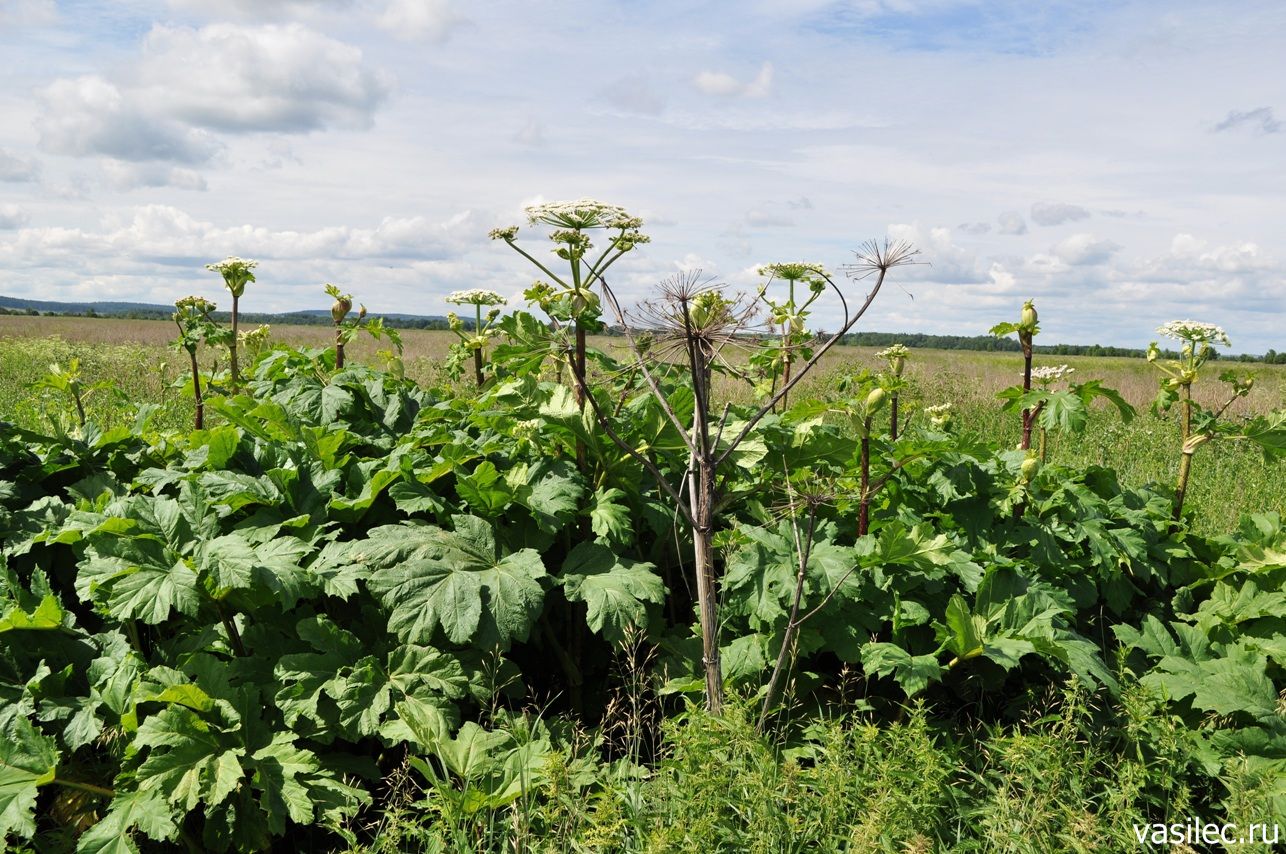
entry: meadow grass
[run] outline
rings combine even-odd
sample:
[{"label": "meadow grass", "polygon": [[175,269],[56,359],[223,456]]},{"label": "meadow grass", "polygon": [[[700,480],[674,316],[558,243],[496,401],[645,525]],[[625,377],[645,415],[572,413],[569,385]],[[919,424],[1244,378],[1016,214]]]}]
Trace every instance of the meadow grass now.
[{"label": "meadow grass", "polygon": [[[160,407],[153,423],[158,427],[181,427],[190,422],[191,408],[184,357],[171,347],[176,328],[166,321],[95,318],[0,316],[0,418],[31,429],[48,430],[55,420],[68,418],[65,402],[29,387],[54,364],[80,358],[85,385],[104,384],[91,394],[86,408],[102,427],[132,424],[135,403],[154,403]],[[1075,368],[1074,381],[1095,378],[1118,390],[1140,413],[1129,425],[1104,406],[1096,408],[1086,433],[1078,438],[1050,437],[1050,461],[1073,466],[1096,464],[1116,468],[1124,485],[1137,486],[1152,482],[1172,483],[1178,466],[1178,413],[1158,417],[1148,410],[1157,388],[1157,371],[1140,358],[1037,356],[1036,364],[1068,364]],[[1020,431],[1017,416],[1001,411],[995,393],[1018,382],[1023,363],[1018,353],[916,349],[907,364],[903,411],[913,419],[922,407],[951,401],[959,428],[1016,446]],[[1188,500],[1204,534],[1232,531],[1243,512],[1286,511],[1286,465],[1266,461],[1258,451],[1237,443],[1215,442],[1197,452]],[[454,336],[444,331],[404,330],[406,374],[424,386],[452,386],[443,368]],[[799,388],[792,399],[833,398],[838,377],[853,370],[881,368],[873,347],[835,347]],[[1258,381],[1252,393],[1229,409],[1231,419],[1286,406],[1286,365],[1234,365],[1254,372]],[[296,346],[325,347],[333,343],[332,330],[317,326],[274,326],[271,340]],[[1215,362],[1193,389],[1198,400],[1216,405],[1225,389],[1214,378],[1222,366]],[[749,403],[754,397],[746,384],[729,376],[716,380],[716,395],[721,399]],[[381,365],[377,352],[388,345],[362,337],[347,347],[349,360]],[[597,338],[592,344],[621,357],[627,353],[621,338]],[[216,355],[207,352],[201,361],[208,370]]]}]

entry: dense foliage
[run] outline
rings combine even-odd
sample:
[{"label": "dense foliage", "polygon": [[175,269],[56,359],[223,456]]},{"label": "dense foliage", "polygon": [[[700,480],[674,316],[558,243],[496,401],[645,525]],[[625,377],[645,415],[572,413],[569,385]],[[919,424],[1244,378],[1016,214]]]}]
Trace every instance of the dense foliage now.
[{"label": "dense foliage", "polygon": [[[259,850],[284,837],[357,841],[358,817],[385,805],[383,780],[400,767],[451,798],[458,816],[484,815],[551,784],[554,766],[587,757],[556,731],[501,710],[544,696],[591,725],[621,685],[611,652],[622,644],[646,644],[671,706],[702,686],[684,527],[642,465],[613,445],[567,387],[546,379],[549,328],[522,313],[507,323],[516,334],[495,350],[494,378],[474,397],[443,395],[360,365],[335,371],[332,351],[270,350],[238,394],[206,400],[216,426],[184,434],[152,432],[143,412],[136,430],[82,427],[53,438],[6,427],[0,447],[0,730],[0,834],[49,848],[75,843],[81,851],[127,851],[155,839],[202,850]],[[738,449],[720,486],[718,543],[724,678],[741,695],[763,691],[790,624],[799,656],[788,689],[792,713],[769,720],[784,731],[837,702],[841,678],[858,680],[857,706],[878,719],[898,717],[909,696],[972,722],[1003,721],[1045,685],[1071,679],[1109,698],[1136,681],[1182,729],[1198,803],[1218,804],[1227,768],[1246,765],[1278,816],[1286,815],[1286,729],[1279,699],[1286,662],[1286,532],[1277,513],[1255,515],[1228,537],[1203,538],[1172,522],[1168,489],[1124,489],[1108,468],[1022,470],[1026,455],[916,420],[895,442],[876,429],[869,440],[876,491],[868,535],[857,536],[853,479],[860,444],[843,397],[833,402],[802,401],[761,421]],[[687,450],[652,396],[602,354],[589,354],[601,370],[592,390],[626,441],[677,480],[688,466]],[[676,372],[655,372],[684,420],[692,405]],[[657,761],[654,741],[625,761]],[[574,785],[591,790],[601,782],[586,771]]]}]

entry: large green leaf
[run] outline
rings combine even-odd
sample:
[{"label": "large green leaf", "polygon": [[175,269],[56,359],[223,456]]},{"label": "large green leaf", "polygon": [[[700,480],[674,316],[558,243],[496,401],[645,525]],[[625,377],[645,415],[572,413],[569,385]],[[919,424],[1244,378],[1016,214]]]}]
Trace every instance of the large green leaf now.
[{"label": "large green leaf", "polygon": [[493,530],[485,520],[470,516],[454,516],[454,532],[430,526],[385,526],[371,530],[369,538],[350,552],[372,570],[366,584],[389,611],[389,628],[408,643],[430,644],[438,627],[452,643],[488,646],[526,639],[543,603],[544,590],[540,582],[547,574],[539,554],[530,548],[498,557]]},{"label": "large green leaf", "polygon": [[54,780],[58,756],[53,739],[43,736],[17,708],[12,707],[0,713],[0,845],[13,832],[21,838],[30,837],[35,831],[34,813],[38,788]]},{"label": "large green leaf", "polygon": [[560,579],[568,600],[586,602],[589,627],[614,643],[624,640],[630,628],[646,628],[648,621],[648,604],[662,604],[666,590],[653,565],[617,556],[609,547],[598,543],[582,542],[572,549],[564,563]]}]

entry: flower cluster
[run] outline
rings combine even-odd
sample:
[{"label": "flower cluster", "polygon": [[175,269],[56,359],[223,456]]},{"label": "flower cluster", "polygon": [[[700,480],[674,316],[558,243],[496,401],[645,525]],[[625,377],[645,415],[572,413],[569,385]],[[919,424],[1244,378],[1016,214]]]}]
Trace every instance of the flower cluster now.
[{"label": "flower cluster", "polygon": [[953,404],[949,402],[927,407],[924,411],[933,426],[937,429],[945,429],[950,426],[953,414]]},{"label": "flower cluster", "polygon": [[643,224],[640,218],[630,216],[622,207],[608,204],[589,198],[583,198],[572,201],[553,202],[529,206],[525,210],[530,224],[544,224],[556,227],[572,229],[599,228],[637,229]]},{"label": "flower cluster", "polygon": [[789,281],[807,280],[817,276],[827,277],[827,272],[822,264],[807,262],[793,262],[791,263],[774,263],[760,266],[757,271],[760,276],[773,277]]},{"label": "flower cluster", "polygon": [[500,240],[511,241],[515,239],[519,230],[519,226],[510,226],[508,227],[500,227],[492,229],[489,233],[489,237],[494,240]]},{"label": "flower cluster", "polygon": [[906,359],[909,355],[909,349],[904,345],[899,343],[890,346],[876,353],[875,356],[882,359],[891,360],[898,358]]},{"label": "flower cluster", "polygon": [[1064,379],[1076,370],[1066,364],[1058,366],[1045,366],[1033,368],[1031,374],[1033,380],[1042,384],[1049,384]]},{"label": "flower cluster", "polygon": [[1230,346],[1230,341],[1225,331],[1218,325],[1191,320],[1178,320],[1168,322],[1157,328],[1157,334],[1172,339],[1191,343],[1220,344],[1224,346]]},{"label": "flower cluster", "polygon": [[202,297],[194,295],[181,298],[175,301],[175,305],[178,313],[189,314],[208,315],[217,309],[216,304]]},{"label": "flower cluster", "polygon": [[472,305],[479,306],[502,305],[506,303],[506,299],[497,292],[484,289],[453,290],[446,298],[446,302],[459,305]]},{"label": "flower cluster", "polygon": [[234,256],[229,256],[222,261],[205,265],[206,269],[226,276],[230,273],[238,275],[252,270],[258,266],[259,261],[251,259],[244,259]]}]

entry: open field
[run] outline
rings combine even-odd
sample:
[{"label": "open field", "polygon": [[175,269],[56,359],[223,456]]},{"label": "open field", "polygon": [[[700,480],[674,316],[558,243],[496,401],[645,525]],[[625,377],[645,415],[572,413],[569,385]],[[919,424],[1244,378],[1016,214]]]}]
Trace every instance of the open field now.
[{"label": "open field", "polygon": [[[1020,429],[996,393],[1019,382],[1019,354],[913,350],[906,367],[900,442],[886,442],[887,389],[852,375],[883,368],[871,348],[836,348],[792,393],[792,407],[761,422],[726,464],[705,462],[710,501],[694,500],[693,458],[657,401],[639,391],[620,338],[590,339],[622,366],[595,376],[594,402],[622,401],[612,418],[630,441],[609,442],[547,368],[544,338],[515,343],[509,380],[479,389],[446,373],[451,333],[405,331],[406,381],[381,370],[380,345],[357,338],[342,372],[330,360],[330,329],[284,326],[243,394],[210,405],[205,429],[193,431],[186,362],[167,322],[0,316],[0,417],[32,432],[0,431],[0,772],[11,806],[0,810],[0,841],[32,839],[31,851],[149,851],[145,836],[184,852],[290,850],[353,854],[504,851],[1132,852],[1147,829],[1200,816],[1277,838],[1286,822],[1281,605],[1286,574],[1285,467],[1232,440],[1199,449],[1184,516],[1175,524],[1178,418],[1150,414],[1156,369],[1141,359],[1066,357],[1076,381],[1100,378],[1140,410],[1128,425],[1106,406],[1092,408],[1084,434],[1050,439],[1051,467],[1013,451]],[[90,422],[129,428],[141,403],[156,407],[149,429],[77,432],[67,395],[35,386],[51,365],[79,361]],[[1227,417],[1247,419],[1286,404],[1286,366],[1257,366],[1257,387]],[[714,380],[709,425],[725,403],[753,403],[747,383],[723,373]],[[669,400],[697,399],[683,370],[659,372]],[[925,407],[952,403],[956,430],[928,429]],[[1215,407],[1221,390],[1208,369],[1195,395]],[[727,498],[701,527],[681,510]],[[200,363],[215,375],[226,352],[206,346]]]},{"label": "open field", "polygon": [[[160,403],[156,426],[183,427],[190,418],[190,402],[182,395],[187,376],[185,362],[173,348],[174,326],[163,321],[0,316],[0,417],[34,429],[47,424],[45,398],[26,389],[54,363],[80,358],[87,385],[105,380],[109,386],[92,396],[89,410],[107,425],[128,423],[133,403]],[[1140,413],[1131,424],[1122,424],[1114,412],[1098,407],[1085,436],[1079,441],[1051,439],[1051,461],[1072,465],[1096,464],[1116,468],[1126,485],[1173,481],[1176,467],[1177,417],[1156,417],[1147,410],[1157,390],[1157,372],[1142,359],[1037,355],[1036,364],[1070,364],[1076,381],[1095,377],[1119,391]],[[952,402],[960,427],[1016,444],[1020,432],[1016,419],[1000,411],[995,393],[1019,381],[1022,363],[1020,354],[915,349],[908,364],[908,408]],[[1286,510],[1286,465],[1266,462],[1257,450],[1232,443],[1216,443],[1197,455],[1189,500],[1207,534],[1231,530],[1245,511]],[[450,386],[443,367],[453,335],[442,331],[403,330],[407,375],[426,386]],[[834,349],[800,388],[795,399],[831,396],[838,376],[858,368],[878,369],[874,348],[844,347]],[[1241,366],[1257,376],[1255,390],[1229,410],[1234,418],[1286,406],[1286,365]],[[333,342],[331,330],[313,326],[274,326],[271,340],[295,346],[324,347]],[[349,359],[379,365],[376,351],[388,345],[360,338],[348,347]],[[715,384],[721,399],[749,402],[749,388],[726,377]],[[1196,388],[1196,398],[1210,407],[1224,390],[1210,373]],[[626,348],[622,338],[599,338],[593,344],[621,356]]]}]

